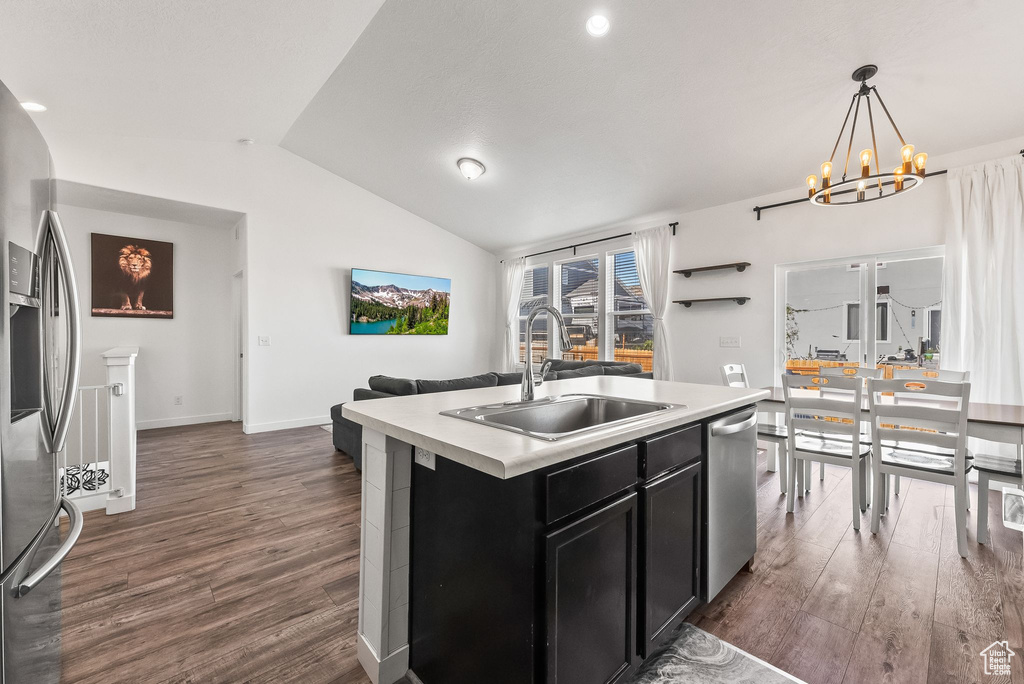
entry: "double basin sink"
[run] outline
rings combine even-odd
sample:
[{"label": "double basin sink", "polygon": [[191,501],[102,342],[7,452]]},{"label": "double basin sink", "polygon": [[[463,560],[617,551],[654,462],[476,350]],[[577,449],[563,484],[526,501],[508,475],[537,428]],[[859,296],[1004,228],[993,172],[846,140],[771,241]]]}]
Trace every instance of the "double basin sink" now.
[{"label": "double basin sink", "polygon": [[443,411],[441,415],[449,416],[549,441],[554,441],[578,435],[589,431],[629,422],[657,412],[675,408],[685,408],[684,405],[636,400],[585,394],[567,394],[525,402],[510,402]]}]

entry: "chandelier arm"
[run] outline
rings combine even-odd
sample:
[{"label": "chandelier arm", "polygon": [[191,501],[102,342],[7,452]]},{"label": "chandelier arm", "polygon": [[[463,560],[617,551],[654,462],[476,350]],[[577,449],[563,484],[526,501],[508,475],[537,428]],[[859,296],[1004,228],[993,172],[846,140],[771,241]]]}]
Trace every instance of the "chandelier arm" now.
[{"label": "chandelier arm", "polygon": [[842,126],[831,154],[829,160],[831,163],[834,159],[834,157],[848,121],[850,113],[853,109],[854,103],[857,99],[858,95],[856,93],[852,98]]},{"label": "chandelier arm", "polygon": [[873,90],[878,98],[881,105],[887,117],[902,145],[905,147],[906,143],[904,139],[887,108],[876,87],[871,85],[871,90]]},{"label": "chandelier arm", "polygon": [[[880,169],[879,157],[877,149],[875,130],[873,122],[872,108],[870,102],[870,95],[866,95],[868,113],[869,117],[869,122],[871,133],[873,150],[874,154],[876,171],[877,176],[881,174]],[[883,191],[881,179],[879,179],[878,184],[879,194],[881,195]]]},{"label": "chandelier arm", "polygon": [[852,144],[859,112],[860,97],[859,93],[855,95],[856,103],[849,141],[848,149],[846,157],[842,179],[845,182],[848,170],[849,159],[852,149]]}]

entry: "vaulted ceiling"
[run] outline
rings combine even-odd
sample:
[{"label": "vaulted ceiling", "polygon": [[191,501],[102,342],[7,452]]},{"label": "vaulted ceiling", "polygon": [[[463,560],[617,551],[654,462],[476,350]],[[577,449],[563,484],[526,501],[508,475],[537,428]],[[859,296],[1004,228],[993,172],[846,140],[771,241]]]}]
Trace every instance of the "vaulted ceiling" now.
[{"label": "vaulted ceiling", "polygon": [[[289,3],[266,0],[88,0],[7,0],[0,8],[0,76],[21,98],[42,100],[52,109],[36,118],[45,133],[48,126],[126,135],[221,140],[249,137],[281,146],[483,247],[496,251],[636,219],[719,204],[796,186],[828,156],[856,85],[849,74],[862,63],[878,64],[877,85],[907,140],[934,155],[1019,136],[1024,115],[1024,81],[1017,72],[1024,61],[1024,4],[1018,0],[933,0],[929,2],[681,2],[677,0],[519,0],[512,2],[417,0],[311,0]],[[895,137],[876,111],[882,166],[895,166]],[[464,155],[482,160],[488,172],[472,183],[460,176],[454,162]],[[583,23],[595,12],[608,15],[612,28],[602,39],[588,36]],[[867,126],[860,127],[855,150],[868,146]]]}]

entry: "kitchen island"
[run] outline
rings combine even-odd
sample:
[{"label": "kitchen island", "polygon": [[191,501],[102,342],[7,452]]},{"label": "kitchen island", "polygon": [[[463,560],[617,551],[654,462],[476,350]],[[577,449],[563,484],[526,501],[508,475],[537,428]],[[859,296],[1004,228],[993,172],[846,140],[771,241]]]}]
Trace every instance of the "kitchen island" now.
[{"label": "kitchen island", "polygon": [[[637,667],[655,642],[707,596],[706,490],[709,424],[767,397],[766,391],[605,376],[548,382],[537,388],[537,398],[581,394],[664,404],[664,409],[557,440],[547,440],[439,414],[444,411],[518,400],[519,386],[507,386],[346,403],[342,415],[363,426],[363,461],[358,658],[374,683],[391,684],[412,669],[425,684],[468,682],[620,682]],[[742,422],[722,428],[722,435],[750,426],[749,409]],[[753,473],[753,432],[742,455]]]}]

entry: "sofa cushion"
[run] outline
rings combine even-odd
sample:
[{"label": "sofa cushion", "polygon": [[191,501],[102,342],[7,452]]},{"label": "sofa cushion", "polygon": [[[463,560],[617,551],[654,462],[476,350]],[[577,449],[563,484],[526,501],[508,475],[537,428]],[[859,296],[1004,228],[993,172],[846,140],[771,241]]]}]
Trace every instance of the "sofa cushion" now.
[{"label": "sofa cushion", "polygon": [[430,393],[498,386],[498,379],[494,373],[485,373],[480,375],[444,380],[417,380],[416,384],[419,393]]},{"label": "sofa cushion", "polygon": [[495,376],[497,380],[497,386],[507,386],[520,384],[522,379],[522,373],[518,372],[511,372],[507,373],[499,372],[490,373]]},{"label": "sofa cushion", "polygon": [[558,371],[555,374],[558,380],[592,376],[604,375],[604,367],[596,365],[586,367],[568,370]]},{"label": "sofa cushion", "polygon": [[541,366],[550,362],[551,364],[550,370],[556,372],[558,371],[571,370],[582,368],[587,364],[583,361],[579,361],[560,359],[545,358],[541,364]]},{"label": "sofa cushion", "polygon": [[368,382],[370,389],[394,395],[411,395],[417,393],[417,384],[415,380],[403,378],[399,378],[381,375],[376,375],[369,378]]},{"label": "sofa cushion", "polygon": [[642,373],[643,371],[642,367],[638,364],[627,364],[623,365],[615,365],[603,366],[603,375],[632,375]]},{"label": "sofa cushion", "polygon": [[598,365],[606,367],[614,367],[630,365],[637,365],[630,362],[620,361],[594,360],[588,360],[583,363],[587,366]]},{"label": "sofa cushion", "polygon": [[364,388],[356,388],[353,392],[353,400],[356,401],[384,398],[391,398],[397,395],[395,395],[390,393],[377,391]]},{"label": "sofa cushion", "polygon": [[643,379],[653,379],[653,372],[645,372],[641,373],[626,376],[631,377]]}]

